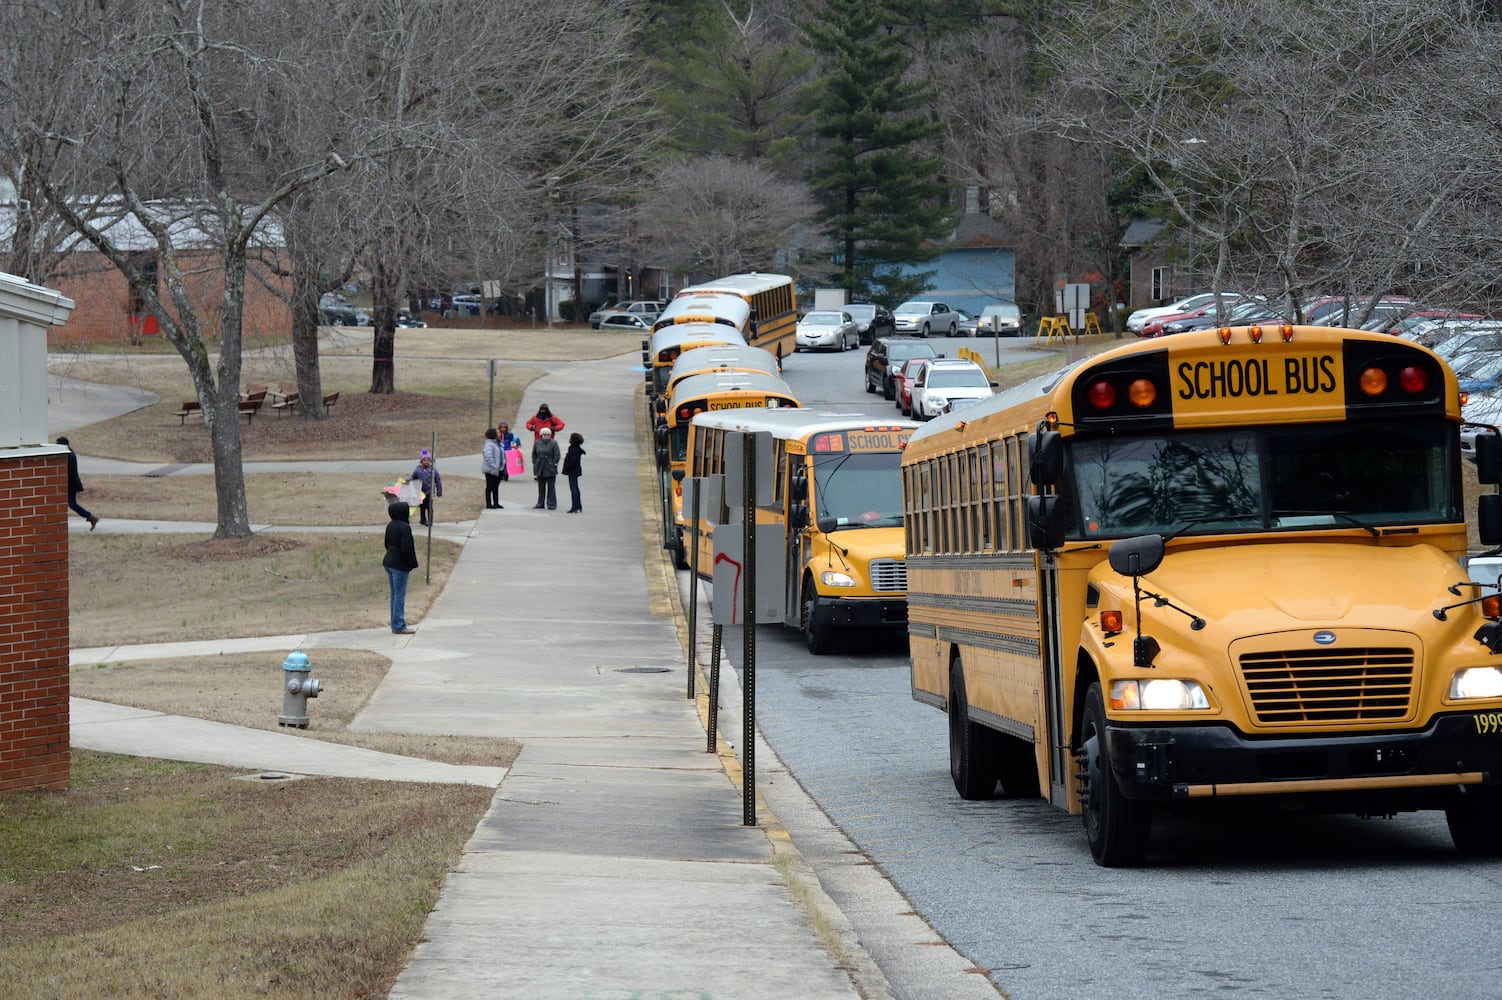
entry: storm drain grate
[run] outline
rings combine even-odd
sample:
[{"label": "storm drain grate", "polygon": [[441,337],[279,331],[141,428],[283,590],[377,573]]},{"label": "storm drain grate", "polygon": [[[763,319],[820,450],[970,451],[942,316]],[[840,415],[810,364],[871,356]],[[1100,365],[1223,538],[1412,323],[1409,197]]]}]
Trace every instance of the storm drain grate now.
[{"label": "storm drain grate", "polygon": [[640,666],[635,667],[617,668],[617,672],[645,674],[652,673],[663,673],[670,672],[670,668],[664,667]]}]

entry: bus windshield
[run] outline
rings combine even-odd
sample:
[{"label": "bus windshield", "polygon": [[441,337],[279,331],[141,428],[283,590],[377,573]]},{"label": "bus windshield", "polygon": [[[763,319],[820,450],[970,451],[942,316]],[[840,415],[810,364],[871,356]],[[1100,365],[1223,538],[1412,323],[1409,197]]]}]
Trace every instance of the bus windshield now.
[{"label": "bus windshield", "polygon": [[1150,533],[1175,534],[1251,532],[1303,528],[1452,522],[1460,520],[1456,443],[1447,424],[1404,422],[1238,428],[1073,440],[1069,463],[1080,503],[1073,538],[1096,538]]},{"label": "bus windshield", "polygon": [[903,500],[900,468],[901,452],[815,455],[813,499],[816,519],[835,517],[839,527],[891,527],[903,524]]}]

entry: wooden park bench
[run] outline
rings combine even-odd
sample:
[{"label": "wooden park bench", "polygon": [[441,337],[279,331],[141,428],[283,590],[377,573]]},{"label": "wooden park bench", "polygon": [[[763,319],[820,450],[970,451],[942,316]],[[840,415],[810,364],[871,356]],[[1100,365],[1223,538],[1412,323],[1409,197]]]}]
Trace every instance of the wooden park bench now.
[{"label": "wooden park bench", "polygon": [[279,394],[280,398],[273,402],[271,408],[279,416],[284,412],[295,411],[300,401],[299,391],[293,390]]},{"label": "wooden park bench", "polygon": [[185,426],[186,417],[192,415],[202,416],[201,406],[200,402],[195,399],[183,401],[180,410],[173,414],[179,417],[181,425]]},{"label": "wooden park bench", "polygon": [[270,390],[268,385],[257,383],[247,383],[244,391],[240,397],[241,401],[248,401],[258,398],[264,399]]},{"label": "wooden park bench", "polygon": [[247,423],[253,423],[253,418],[263,405],[267,393],[266,389],[250,394],[239,402],[239,414],[247,418]]},{"label": "wooden park bench", "polygon": [[339,390],[323,396],[323,404],[326,414],[331,410],[333,405],[338,401],[340,394]]}]

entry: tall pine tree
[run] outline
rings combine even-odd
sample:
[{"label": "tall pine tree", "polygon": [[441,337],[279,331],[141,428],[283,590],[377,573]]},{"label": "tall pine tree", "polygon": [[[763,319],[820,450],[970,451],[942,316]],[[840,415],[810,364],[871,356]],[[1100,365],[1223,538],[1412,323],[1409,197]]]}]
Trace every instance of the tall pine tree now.
[{"label": "tall pine tree", "polygon": [[823,231],[834,245],[835,282],[855,297],[869,297],[891,304],[922,290],[930,274],[903,275],[900,265],[922,263],[935,255],[921,246],[924,240],[944,235],[954,222],[944,200],[947,188],[941,177],[941,158],[927,152],[938,147],[939,126],[920,114],[930,97],[924,84],[905,79],[912,61],[902,48],[904,24],[897,8],[877,0],[825,0],[802,28],[820,64],[820,74],[810,91],[810,109],[821,141],[805,176],[821,207],[818,217]]}]

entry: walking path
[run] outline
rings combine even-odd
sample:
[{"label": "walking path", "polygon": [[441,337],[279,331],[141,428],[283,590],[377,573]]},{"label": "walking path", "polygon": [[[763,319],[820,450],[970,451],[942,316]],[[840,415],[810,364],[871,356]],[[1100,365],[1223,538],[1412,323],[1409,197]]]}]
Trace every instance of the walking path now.
[{"label": "walking path", "polygon": [[[446,587],[410,637],[379,627],[360,631],[74,650],[75,664],[253,649],[275,654],[329,647],[373,649],[393,660],[385,679],[349,728],[357,731],[477,735],[516,738],[524,747],[511,769],[456,766],[74,699],[71,739],[79,747],[291,773],[469,783],[498,788],[390,996],[396,998],[696,997],[701,999],[997,996],[989,982],[942,942],[808,801],[763,743],[758,749],[760,788],[781,813],[796,814],[832,873],[829,897],[758,795],[758,827],[744,827],[734,757],[706,752],[701,704],[687,698],[675,579],[643,520],[637,454],[640,372],[618,358],[577,364],[533,384],[519,416],[533,412],[541,399],[585,438],[582,515],[555,511],[534,510],[531,478],[502,485],[503,511],[485,511],[476,522],[444,527],[465,545]],[[857,912],[905,986],[895,992],[851,926],[845,911]],[[99,531],[212,530],[213,525],[105,520]],[[88,460],[94,472],[145,467]],[[445,458],[445,469],[479,465],[477,458]],[[300,469],[360,464],[292,464]],[[52,424],[54,433],[86,421]],[[449,491],[472,483],[455,477]]]}]

